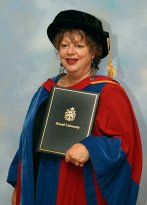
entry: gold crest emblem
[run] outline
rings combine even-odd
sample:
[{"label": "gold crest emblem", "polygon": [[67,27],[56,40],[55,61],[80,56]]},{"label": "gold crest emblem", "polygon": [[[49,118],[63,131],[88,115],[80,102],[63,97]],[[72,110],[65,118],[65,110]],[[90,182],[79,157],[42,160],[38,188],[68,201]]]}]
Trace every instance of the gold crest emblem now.
[{"label": "gold crest emblem", "polygon": [[72,108],[66,110],[64,117],[65,120],[70,121],[74,121],[76,116],[76,113],[75,108],[72,107]]}]

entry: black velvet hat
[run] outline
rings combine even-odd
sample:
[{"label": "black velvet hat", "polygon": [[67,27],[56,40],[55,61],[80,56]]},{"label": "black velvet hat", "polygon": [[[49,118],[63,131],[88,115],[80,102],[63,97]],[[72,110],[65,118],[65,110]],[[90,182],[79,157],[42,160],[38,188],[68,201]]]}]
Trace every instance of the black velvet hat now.
[{"label": "black velvet hat", "polygon": [[57,15],[53,21],[48,27],[47,32],[47,34],[51,42],[53,43],[55,37],[60,30],[60,29],[65,28],[76,29],[80,29],[86,32],[98,43],[102,46],[102,58],[103,58],[108,55],[107,38],[109,37],[109,33],[103,30],[102,23],[101,21],[94,16],[90,14],[81,11],[73,10],[64,10],[66,11],[62,11],[58,14]]}]

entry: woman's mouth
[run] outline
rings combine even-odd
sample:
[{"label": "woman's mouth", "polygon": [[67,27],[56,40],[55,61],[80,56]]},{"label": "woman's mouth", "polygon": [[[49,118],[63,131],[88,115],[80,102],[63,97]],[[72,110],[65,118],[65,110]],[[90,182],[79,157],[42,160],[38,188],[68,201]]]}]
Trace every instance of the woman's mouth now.
[{"label": "woman's mouth", "polygon": [[66,60],[67,64],[71,65],[75,64],[78,60],[79,59],[73,58],[67,58]]}]

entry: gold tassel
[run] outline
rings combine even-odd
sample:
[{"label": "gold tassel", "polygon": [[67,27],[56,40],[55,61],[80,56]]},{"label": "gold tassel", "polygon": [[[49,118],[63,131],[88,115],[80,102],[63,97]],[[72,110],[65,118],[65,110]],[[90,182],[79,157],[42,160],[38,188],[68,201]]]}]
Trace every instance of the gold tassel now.
[{"label": "gold tassel", "polygon": [[110,52],[110,39],[108,36],[107,40],[108,52],[108,77],[113,78],[116,74],[116,70],[114,66],[113,65]]}]

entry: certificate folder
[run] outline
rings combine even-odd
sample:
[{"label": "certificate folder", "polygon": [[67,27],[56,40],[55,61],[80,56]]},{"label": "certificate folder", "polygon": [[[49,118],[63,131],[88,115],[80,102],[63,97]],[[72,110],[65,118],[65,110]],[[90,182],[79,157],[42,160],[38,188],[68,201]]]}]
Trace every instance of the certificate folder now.
[{"label": "certificate folder", "polygon": [[91,133],[95,116],[96,111],[98,102],[99,94],[94,93],[86,91],[81,91],[70,89],[63,88],[55,86],[53,87],[49,98],[46,112],[43,123],[41,135],[40,140],[38,146],[38,151],[43,152],[60,155],[65,155],[66,151],[74,144],[79,142],[85,138]]}]

